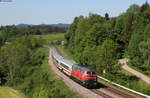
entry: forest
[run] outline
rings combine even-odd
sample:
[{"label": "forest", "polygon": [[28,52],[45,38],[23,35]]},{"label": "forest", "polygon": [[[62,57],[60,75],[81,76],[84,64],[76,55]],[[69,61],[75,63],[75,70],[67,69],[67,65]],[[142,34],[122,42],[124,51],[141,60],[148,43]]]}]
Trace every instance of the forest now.
[{"label": "forest", "polygon": [[127,10],[127,11],[123,13],[116,17],[110,17],[108,13],[107,13],[103,16],[97,14],[91,13],[87,17],[81,16],[75,18],[73,22],[69,27],[66,34],[65,35],[65,46],[72,55],[76,62],[85,66],[90,66],[90,67],[95,69],[100,75],[112,80],[116,81],[121,84],[125,85],[130,88],[138,90],[145,93],[149,94],[150,90],[146,85],[144,89],[144,87],[136,85],[139,80],[137,77],[131,75],[127,75],[123,73],[121,69],[119,64],[117,64],[119,58],[128,58],[129,60],[128,65],[145,74],[150,77],[150,6],[147,1],[144,4],[140,6],[135,4],[131,5]]}]

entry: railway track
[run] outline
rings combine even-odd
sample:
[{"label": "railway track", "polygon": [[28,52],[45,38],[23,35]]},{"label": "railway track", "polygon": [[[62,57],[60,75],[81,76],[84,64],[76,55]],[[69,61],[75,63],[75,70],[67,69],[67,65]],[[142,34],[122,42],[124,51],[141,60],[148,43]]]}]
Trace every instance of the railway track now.
[{"label": "railway track", "polygon": [[113,88],[107,85],[100,82],[99,82],[101,86],[99,87],[103,87],[103,89],[108,91],[114,94],[118,95],[122,98],[136,98],[136,97],[126,93]]},{"label": "railway track", "polygon": [[110,96],[96,89],[91,89],[89,90],[105,98],[114,98]]},{"label": "railway track", "polygon": [[[102,92],[97,89],[89,89],[89,90],[98,95],[103,97],[104,98],[113,98],[113,97],[107,94]],[[65,73],[60,70],[58,71],[61,71],[64,75]],[[79,84],[83,86],[83,85],[79,83]],[[55,65],[54,61],[53,64]],[[59,78],[61,78],[60,75]],[[68,76],[67,75],[67,77],[68,77]],[[73,79],[72,78],[72,80],[73,80]],[[75,80],[74,79],[74,81],[75,81]],[[77,81],[76,80],[76,82],[77,82]]]},{"label": "railway track", "polygon": [[124,98],[137,98],[133,96],[125,93],[122,93],[121,91],[114,89],[110,87],[108,88],[107,89],[107,90],[112,92],[118,95],[119,95]]},{"label": "railway track", "polygon": [[[98,89],[89,89],[90,91],[96,94],[105,98],[137,98],[133,96],[120,91],[113,88],[109,86],[99,82],[100,86]],[[112,94],[107,94],[105,91],[105,93],[99,90],[102,88],[104,89],[104,90],[109,92],[117,96],[119,97],[116,97],[110,95]],[[57,48],[57,47],[50,46],[49,48],[56,48],[57,51],[63,56],[63,55]]]}]

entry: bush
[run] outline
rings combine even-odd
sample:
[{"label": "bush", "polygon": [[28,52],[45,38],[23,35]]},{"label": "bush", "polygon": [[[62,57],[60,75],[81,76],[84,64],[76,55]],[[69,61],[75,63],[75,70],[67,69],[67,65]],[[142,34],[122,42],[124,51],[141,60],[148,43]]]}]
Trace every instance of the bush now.
[{"label": "bush", "polygon": [[39,49],[38,49],[34,51],[31,57],[31,58],[32,63],[31,61],[32,65],[41,65],[45,56],[45,52],[43,50]]}]

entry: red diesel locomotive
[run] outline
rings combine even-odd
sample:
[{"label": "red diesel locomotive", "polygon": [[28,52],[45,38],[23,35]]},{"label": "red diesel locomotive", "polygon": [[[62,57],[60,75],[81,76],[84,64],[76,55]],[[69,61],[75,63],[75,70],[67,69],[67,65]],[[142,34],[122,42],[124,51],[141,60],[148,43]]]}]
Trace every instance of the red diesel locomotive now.
[{"label": "red diesel locomotive", "polygon": [[82,84],[88,87],[91,86],[96,86],[97,84],[97,75],[95,71],[89,68],[81,66],[81,65],[76,64],[74,65],[73,66],[71,74],[73,78],[74,76],[74,78],[79,80]]}]

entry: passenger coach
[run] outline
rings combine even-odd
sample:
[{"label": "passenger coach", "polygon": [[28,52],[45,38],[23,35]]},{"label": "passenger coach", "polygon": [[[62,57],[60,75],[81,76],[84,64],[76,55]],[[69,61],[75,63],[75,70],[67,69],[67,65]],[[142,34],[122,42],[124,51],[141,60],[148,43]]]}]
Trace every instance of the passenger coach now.
[{"label": "passenger coach", "polygon": [[63,57],[59,54],[58,55],[58,51],[57,53],[55,48],[52,52],[53,56],[52,54],[52,57],[57,68],[58,68],[63,72],[69,76],[71,76],[72,68],[72,66],[76,63],[74,62],[73,62]]}]

